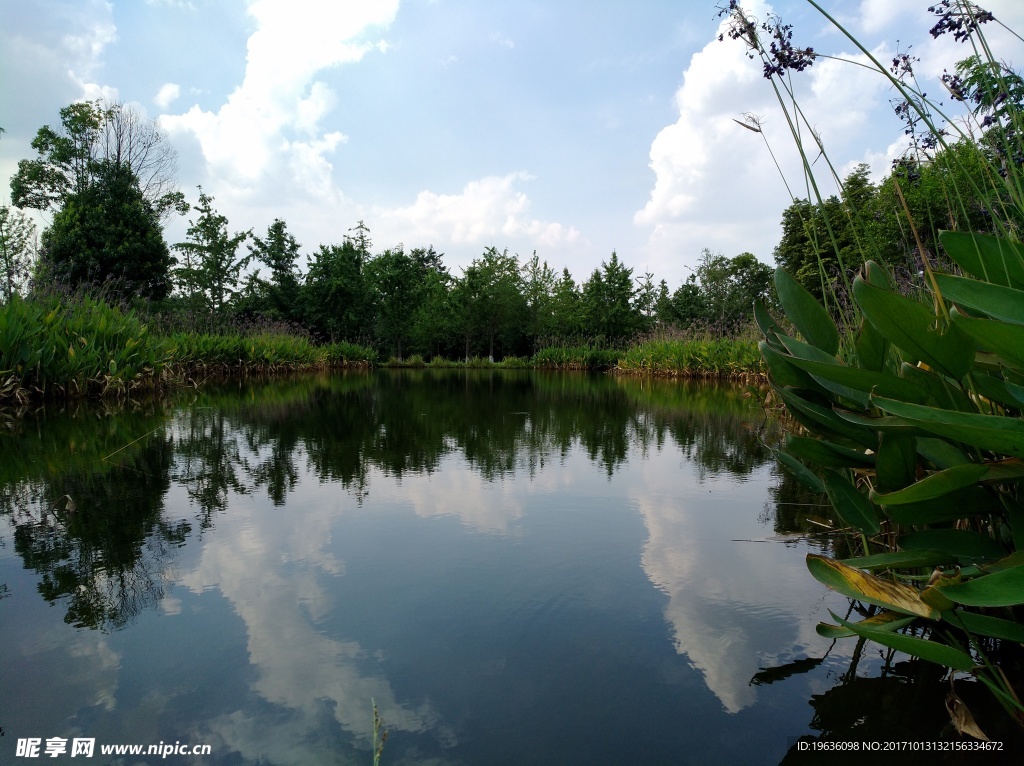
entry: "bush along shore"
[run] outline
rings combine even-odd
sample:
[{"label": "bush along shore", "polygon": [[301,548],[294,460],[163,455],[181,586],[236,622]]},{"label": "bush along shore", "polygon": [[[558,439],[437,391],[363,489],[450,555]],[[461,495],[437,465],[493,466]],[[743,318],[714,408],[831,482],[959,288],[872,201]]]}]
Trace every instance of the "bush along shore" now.
[{"label": "bush along shore", "polygon": [[160,334],[152,332],[138,314],[90,297],[45,296],[28,299],[16,297],[0,306],[0,404],[25,404],[39,400],[116,397],[192,386],[212,376],[336,368],[387,367],[533,369],[596,371],[679,377],[746,379],[761,374],[762,363],[755,343],[745,340],[650,340],[637,342],[624,349],[607,349],[594,344],[555,346],[539,349],[532,357],[507,357],[497,362],[481,356],[453,362],[438,356],[428,360],[419,355],[381,360],[374,348],[346,342],[317,344],[304,335],[268,329],[209,334],[195,331]]}]

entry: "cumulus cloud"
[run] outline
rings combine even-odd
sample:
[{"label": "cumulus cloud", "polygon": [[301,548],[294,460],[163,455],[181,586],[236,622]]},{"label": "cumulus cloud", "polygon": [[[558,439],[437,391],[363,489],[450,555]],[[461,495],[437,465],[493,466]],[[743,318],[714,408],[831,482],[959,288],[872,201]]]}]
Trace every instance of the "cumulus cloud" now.
[{"label": "cumulus cloud", "polygon": [[400,239],[418,242],[448,242],[458,245],[473,245],[486,244],[496,239],[506,241],[510,238],[524,238],[545,246],[553,246],[577,241],[581,235],[575,227],[529,217],[531,202],[526,194],[516,189],[517,183],[531,180],[531,175],[520,171],[501,176],[490,176],[468,182],[460,194],[440,194],[430,191],[421,191],[412,205],[394,208],[375,208],[374,219]]},{"label": "cumulus cloud", "polygon": [[172,103],[180,97],[180,86],[175,83],[166,83],[160,89],[153,99],[154,103],[161,108],[166,108]]},{"label": "cumulus cloud", "polygon": [[[196,105],[183,114],[162,116],[161,123],[173,135],[192,134],[198,142],[209,173],[236,187],[250,187],[276,174],[309,191],[334,194],[330,184],[331,165],[327,156],[345,137],[337,132],[320,135],[320,121],[335,105],[335,95],[324,82],[314,79],[319,72],[335,66],[359,61],[369,51],[386,49],[377,41],[364,39],[369,30],[391,24],[398,9],[397,0],[356,3],[322,3],[315,0],[256,0],[247,8],[257,27],[248,40],[245,78],[217,111],[206,111]],[[314,190],[303,185],[312,182]]]},{"label": "cumulus cloud", "polygon": [[103,61],[103,54],[106,48],[116,42],[118,38],[116,26],[112,18],[112,4],[107,2],[89,4],[81,11],[90,15],[74,26],[74,31],[64,35],[60,40],[69,64],[67,75],[81,90],[80,99],[114,101],[118,100],[118,92],[115,87],[104,85],[94,81]]},{"label": "cumulus cloud", "polygon": [[[743,44],[727,39],[723,42],[714,40],[692,56],[675,97],[678,119],[660,131],[651,144],[650,165],[656,178],[647,203],[634,214],[634,224],[649,230],[648,253],[655,272],[669,271],[681,257],[693,266],[705,246],[731,257],[748,250],[768,263],[778,239],[781,214],[794,197],[810,196],[789,124],[757,61],[750,60]],[[829,54],[843,60],[819,58],[813,66],[793,79],[797,101],[810,123],[798,126],[804,151],[825,194],[834,192],[826,162],[820,158],[819,137],[832,163],[844,173],[860,162],[869,161],[877,176],[888,170],[888,148],[903,131],[889,107],[891,85],[884,77],[861,66],[868,58],[845,39],[831,36]],[[735,123],[750,114],[759,118],[760,134],[745,130]],[[766,19],[772,6],[756,1],[747,6],[756,19]],[[895,49],[883,41],[872,52],[882,62],[890,60]],[[822,51],[819,39],[811,41]]]}]

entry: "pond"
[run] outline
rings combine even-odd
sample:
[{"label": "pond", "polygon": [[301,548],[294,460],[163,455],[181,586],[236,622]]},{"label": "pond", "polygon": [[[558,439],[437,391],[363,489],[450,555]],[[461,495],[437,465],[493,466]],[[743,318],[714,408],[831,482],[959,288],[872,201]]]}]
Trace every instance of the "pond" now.
[{"label": "pond", "polygon": [[[826,513],[778,471],[768,446],[780,439],[779,426],[749,390],[725,386],[530,372],[376,371],[208,387],[172,402],[140,404],[116,412],[90,407],[28,415],[4,424],[0,477],[0,761],[10,763],[28,738],[38,739],[42,757],[51,738],[94,740],[99,762],[146,763],[158,757],[100,755],[102,744],[178,746],[168,762],[215,764],[371,764],[374,705],[388,734],[380,762],[447,764],[774,764],[796,755],[796,738],[872,731],[907,736],[942,722],[942,705],[907,704],[921,669],[845,640],[834,643],[816,635],[815,624],[850,605],[808,576],[803,556],[837,545],[806,519]],[[193,744],[210,746],[202,757],[180,754]]]}]

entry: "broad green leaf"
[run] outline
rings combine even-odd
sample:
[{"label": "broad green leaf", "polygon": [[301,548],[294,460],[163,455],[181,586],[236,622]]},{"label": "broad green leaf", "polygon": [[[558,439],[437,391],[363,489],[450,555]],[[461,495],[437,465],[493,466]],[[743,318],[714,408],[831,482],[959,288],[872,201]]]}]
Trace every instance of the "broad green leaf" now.
[{"label": "broad green leaf", "polygon": [[972,279],[944,274],[936,274],[935,279],[945,300],[976,310],[992,318],[1020,324],[1024,324],[1024,291]]},{"label": "broad green leaf", "polygon": [[899,546],[905,550],[932,551],[943,551],[953,555],[960,564],[974,563],[980,561],[995,561],[1005,557],[1008,553],[1000,544],[987,535],[967,530],[949,529],[930,529],[910,533],[900,538]]},{"label": "broad green leaf", "polygon": [[833,435],[844,437],[873,450],[877,445],[877,437],[873,431],[845,420],[829,407],[818,404],[804,398],[789,390],[782,388],[776,391],[787,407],[790,413],[810,429],[826,436]]},{"label": "broad green leaf", "polygon": [[807,463],[818,466],[843,467],[869,466],[875,464],[875,459],[873,455],[869,455],[864,452],[837,445],[824,440],[795,436],[787,433],[786,440],[786,452]]},{"label": "broad green leaf", "polygon": [[803,342],[789,336],[782,335],[779,339],[793,358],[796,360],[811,360],[833,365],[838,365],[839,361],[836,356],[829,354],[817,347]]},{"label": "broad green leaf", "polygon": [[1024,644],[1024,624],[1004,619],[962,610],[956,610],[942,613],[942,618],[952,624],[973,634],[987,636]]},{"label": "broad green leaf", "polygon": [[933,619],[938,619],[938,612],[922,601],[917,590],[908,586],[871,575],[824,556],[813,554],[807,554],[806,560],[808,568],[814,578],[831,589],[848,597],[888,609],[906,614]]},{"label": "broad green leaf", "polygon": [[756,322],[763,335],[768,336],[773,334],[778,335],[784,334],[780,327],[767,310],[761,298],[756,298],[753,304],[753,313]]},{"label": "broad green leaf", "polygon": [[942,231],[939,235],[940,242],[948,255],[967,273],[991,283],[1008,287],[1024,289],[1024,247],[1005,238],[966,232]]},{"label": "broad green leaf", "polygon": [[1016,401],[1017,406],[1024,405],[1024,386],[1019,385],[1006,380],[1005,385],[1006,390]]},{"label": "broad green leaf", "polygon": [[949,522],[990,511],[993,500],[982,487],[976,485],[961,489],[940,497],[925,501],[884,507],[885,515],[895,522],[903,525],[920,526]]},{"label": "broad green leaf", "polygon": [[835,324],[825,308],[799,282],[779,267],[775,273],[775,284],[780,303],[788,318],[808,342],[831,355],[835,355],[839,348],[839,335]]},{"label": "broad green leaf", "polygon": [[944,564],[955,563],[955,556],[945,551],[933,550],[903,550],[894,552],[875,554],[849,559],[840,560],[843,564],[861,569],[913,569],[928,568]]},{"label": "broad green leaf", "polygon": [[969,673],[975,666],[973,657],[959,649],[932,641],[877,628],[863,627],[856,623],[847,622],[830,612],[840,625],[847,628],[858,635],[895,650],[951,668]]},{"label": "broad green leaf", "polygon": [[1024,367],[1024,326],[995,319],[982,319],[965,316],[954,308],[951,312],[953,326],[960,329],[976,343],[979,349],[993,353],[1012,364]]},{"label": "broad green leaf", "polygon": [[888,433],[893,433],[903,436],[912,436],[925,435],[925,432],[909,421],[901,418],[890,416],[871,416],[846,410],[838,409],[834,413],[843,420],[853,425],[857,425],[881,435]]},{"label": "broad green leaf", "polygon": [[940,592],[954,602],[970,606],[990,607],[1009,606],[1024,604],[1024,566],[1018,566],[988,574],[959,584],[939,588]]},{"label": "broad green leaf", "polygon": [[887,492],[903,488],[914,482],[916,478],[917,459],[916,438],[896,431],[890,431],[881,433],[876,460],[876,480],[880,491]]},{"label": "broad green leaf", "polygon": [[805,486],[817,493],[824,494],[825,490],[823,482],[808,468],[796,458],[778,450],[775,454],[779,461]]},{"label": "broad green leaf", "polygon": [[844,396],[855,401],[862,406],[867,406],[867,394],[873,392],[879,395],[925,403],[925,393],[918,387],[909,382],[890,374],[843,365],[833,358],[831,362],[818,359],[808,358],[797,352],[790,346],[799,342],[784,339],[787,348],[794,355],[791,359],[792,364],[812,375],[817,382],[840,396]]},{"label": "broad green leaf", "polygon": [[915,301],[873,286],[857,276],[854,282],[854,298],[865,316],[879,332],[914,361],[922,361],[957,380],[961,379],[968,371],[974,358],[974,349],[972,341],[954,326],[947,326],[940,332],[935,326],[938,320],[931,308]]},{"label": "broad green leaf", "polygon": [[[895,631],[907,626],[916,620],[916,617],[909,617],[897,612],[882,611],[855,624],[862,628],[866,627],[889,631]],[[852,629],[819,622],[816,628],[817,634],[828,639],[844,638],[856,635]]]},{"label": "broad green leaf", "polygon": [[885,507],[925,501],[946,495],[954,491],[977,483],[989,470],[984,464],[968,463],[934,473],[902,489],[887,493],[883,493],[872,490],[869,495],[872,501]]},{"label": "broad green leaf", "polygon": [[864,369],[879,372],[884,369],[889,347],[889,343],[874,327],[870,322],[862,318],[855,345],[855,349],[859,365]]},{"label": "broad green leaf", "polygon": [[916,440],[918,453],[939,470],[970,462],[969,456],[959,447],[946,440],[932,437],[918,437]]},{"label": "broad green leaf", "polygon": [[[855,347],[858,361],[860,366],[865,369],[878,372],[884,369],[890,343],[867,319],[862,317]],[[873,261],[867,261],[864,266],[864,275],[867,282],[879,288],[891,291],[893,286],[887,271]]]},{"label": "broad green leaf", "polygon": [[[939,611],[943,612],[951,610],[955,608],[956,604],[943,595],[935,583],[927,586],[921,590],[920,595],[923,601]],[[945,584],[958,578],[948,578],[940,577],[939,582]]]},{"label": "broad green leaf", "polygon": [[1024,403],[1024,399],[1019,399],[1018,396],[1024,395],[1024,388],[996,376],[975,370],[971,377],[977,394],[1004,407],[1019,410]]},{"label": "broad green leaf", "polygon": [[781,353],[765,341],[760,341],[758,347],[767,367],[772,381],[775,385],[800,389],[822,390],[810,375],[791,364],[791,357]]},{"label": "broad green leaf", "polygon": [[889,272],[874,260],[869,260],[865,262],[862,272],[863,277],[868,283],[874,286],[891,292],[895,290],[895,285]]},{"label": "broad green leaf", "polygon": [[825,491],[835,511],[845,524],[865,534],[877,534],[880,530],[878,511],[868,498],[862,493],[841,474],[828,468],[822,475]]},{"label": "broad green leaf", "polygon": [[[976,411],[970,400],[959,386],[933,371],[921,368],[904,362],[901,366],[900,373],[901,377],[908,385],[916,387],[920,393],[917,398],[911,399],[901,396],[891,396],[891,398],[907,400],[922,404],[929,403],[924,399],[931,398],[937,406],[946,409],[965,411]],[[877,394],[883,396],[888,396],[882,391],[878,389]]]},{"label": "broad green leaf", "polygon": [[885,412],[904,419],[922,429],[954,441],[963,443],[982,449],[1017,457],[1024,457],[1024,422],[1016,418],[956,412],[873,396],[872,404]]}]

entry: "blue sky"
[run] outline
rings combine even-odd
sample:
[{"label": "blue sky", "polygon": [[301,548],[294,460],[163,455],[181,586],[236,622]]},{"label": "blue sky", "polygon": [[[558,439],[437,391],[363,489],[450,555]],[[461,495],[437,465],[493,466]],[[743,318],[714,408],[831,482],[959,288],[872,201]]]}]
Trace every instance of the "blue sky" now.
[{"label": "blue sky", "polygon": [[[782,211],[791,201],[762,139],[732,122],[744,113],[758,114],[791,182],[800,183],[799,167],[771,89],[736,41],[720,43],[714,2],[471,2],[467,0],[252,0],[0,0],[0,156],[1,200],[19,159],[33,156],[29,143],[40,125],[57,125],[59,108],[77,99],[102,97],[128,102],[161,124],[178,154],[179,185],[193,203],[200,183],[235,230],[264,231],[275,217],[283,218],[308,255],[321,243],[338,242],[360,218],[370,227],[375,249],[434,245],[455,274],[488,246],[542,259],[583,279],[614,250],[638,275],[648,271],[675,288],[698,262],[703,248],[729,256],[748,250],[770,265]],[[902,130],[888,103],[893,94],[883,80],[841,62],[820,59],[800,77],[801,102],[841,170],[867,161],[879,179],[900,150]],[[824,1],[885,62],[898,47],[922,58],[917,73],[938,90],[938,74],[969,52],[948,38],[931,40],[927,0]],[[824,53],[851,56],[852,46],[803,0],[755,1],[744,5],[760,19],[771,9],[795,26],[797,41]],[[1024,2],[1001,0],[982,4],[1014,29],[1024,29]],[[989,25],[998,54],[1017,67],[1024,65],[1024,45]],[[168,242],[181,241],[187,222],[181,218],[167,224]]]}]

